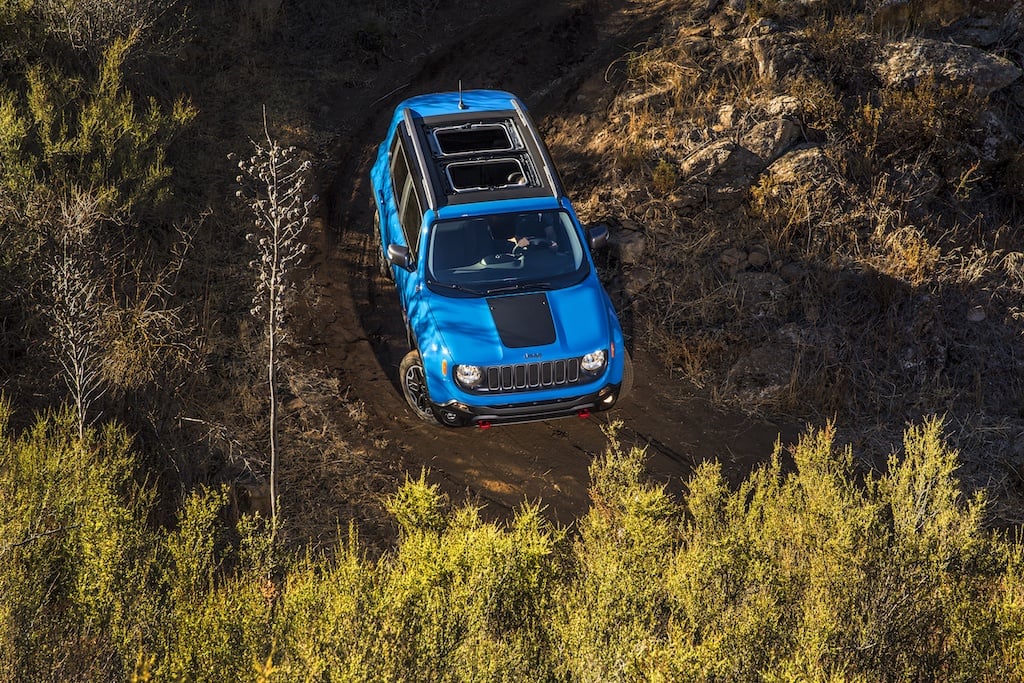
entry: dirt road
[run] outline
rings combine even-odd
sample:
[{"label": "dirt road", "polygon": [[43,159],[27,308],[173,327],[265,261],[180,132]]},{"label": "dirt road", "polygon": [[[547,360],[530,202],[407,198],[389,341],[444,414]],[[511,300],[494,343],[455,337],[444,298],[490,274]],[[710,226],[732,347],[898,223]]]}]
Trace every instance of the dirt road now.
[{"label": "dirt road", "polygon": [[416,474],[424,466],[452,497],[485,502],[488,515],[501,517],[524,500],[543,502],[552,518],[566,524],[587,509],[588,463],[608,442],[601,428],[613,420],[622,421],[621,442],[648,446],[650,475],[676,490],[699,460],[718,458],[729,476],[737,480],[770,454],[781,430],[773,424],[719,411],[666,374],[647,354],[643,339],[631,339],[637,374],[634,393],[618,408],[586,420],[570,419],[495,428],[450,430],[421,424],[406,406],[397,384],[397,365],[407,349],[397,299],[389,284],[376,275],[367,174],[370,160],[392,107],[405,97],[424,92],[456,89],[460,80],[466,88],[491,87],[514,91],[525,100],[543,129],[557,128],[560,114],[600,116],[597,103],[611,94],[614,85],[605,81],[609,66],[661,27],[669,11],[668,3],[597,0],[581,2],[537,3],[521,0],[497,4],[457,3],[434,13],[429,24],[441,30],[409,30],[366,88],[346,92],[330,102],[330,117],[347,124],[350,142],[337,151],[341,162],[328,188],[324,221],[317,226],[318,252],[310,277],[316,284],[307,309],[298,317],[299,361],[310,370],[319,369],[336,374],[348,388],[347,401],[357,401],[366,412],[365,423],[391,457],[401,457],[401,466]]}]

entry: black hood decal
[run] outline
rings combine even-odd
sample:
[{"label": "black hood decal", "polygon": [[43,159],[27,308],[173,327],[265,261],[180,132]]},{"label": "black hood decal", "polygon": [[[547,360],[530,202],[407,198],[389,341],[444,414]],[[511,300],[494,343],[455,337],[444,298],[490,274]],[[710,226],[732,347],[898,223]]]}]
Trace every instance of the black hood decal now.
[{"label": "black hood decal", "polygon": [[555,328],[546,294],[542,293],[500,297],[488,299],[488,304],[496,328],[503,344],[510,348],[519,348],[551,344],[556,340]]}]

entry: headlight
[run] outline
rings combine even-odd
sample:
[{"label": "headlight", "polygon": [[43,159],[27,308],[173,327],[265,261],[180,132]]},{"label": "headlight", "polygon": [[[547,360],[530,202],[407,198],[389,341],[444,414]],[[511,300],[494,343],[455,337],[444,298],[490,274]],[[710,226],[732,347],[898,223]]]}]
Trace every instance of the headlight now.
[{"label": "headlight", "polygon": [[471,365],[456,365],[454,375],[456,380],[459,385],[467,389],[474,389],[481,383],[483,376],[480,366]]},{"label": "headlight", "polygon": [[607,356],[605,350],[598,350],[582,357],[581,362],[581,368],[586,372],[593,374],[597,373],[604,369],[607,361]]}]

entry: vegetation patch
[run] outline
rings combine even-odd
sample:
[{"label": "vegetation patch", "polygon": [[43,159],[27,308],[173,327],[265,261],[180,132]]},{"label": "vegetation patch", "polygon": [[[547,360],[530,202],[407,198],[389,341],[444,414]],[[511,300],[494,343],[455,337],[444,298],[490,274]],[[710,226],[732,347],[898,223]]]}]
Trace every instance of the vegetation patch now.
[{"label": "vegetation patch", "polygon": [[354,530],[326,553],[285,551],[274,539],[274,526],[258,515],[227,523],[224,489],[197,489],[182,500],[169,530],[150,527],[155,491],[140,480],[139,456],[122,429],[113,426],[79,437],[72,413],[44,416],[20,435],[9,428],[9,403],[0,414],[0,486],[13,495],[0,513],[0,587],[8,598],[0,606],[0,678],[7,680],[374,680],[824,680],[1014,680],[1024,674],[1024,561],[1019,544],[983,528],[985,496],[964,497],[955,474],[959,456],[945,444],[937,420],[911,427],[883,473],[858,481],[852,451],[835,446],[832,427],[806,434],[788,455],[780,452],[731,491],[717,462],[696,469],[680,502],[644,480],[644,452],[619,445],[613,424],[607,449],[591,466],[591,509],[573,530],[553,527],[536,505],[523,505],[507,524],[484,523],[473,506],[452,507],[425,476],[407,480],[386,503],[400,530],[395,548],[375,560],[367,557]]}]

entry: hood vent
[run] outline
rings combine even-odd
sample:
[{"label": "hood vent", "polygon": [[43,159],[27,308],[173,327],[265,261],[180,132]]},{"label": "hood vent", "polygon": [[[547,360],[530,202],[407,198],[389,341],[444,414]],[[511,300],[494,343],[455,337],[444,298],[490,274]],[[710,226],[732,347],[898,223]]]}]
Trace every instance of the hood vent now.
[{"label": "hood vent", "polygon": [[509,348],[521,348],[553,344],[557,338],[546,293],[534,293],[522,295],[499,297],[488,299],[488,305],[496,328],[503,344]]}]

